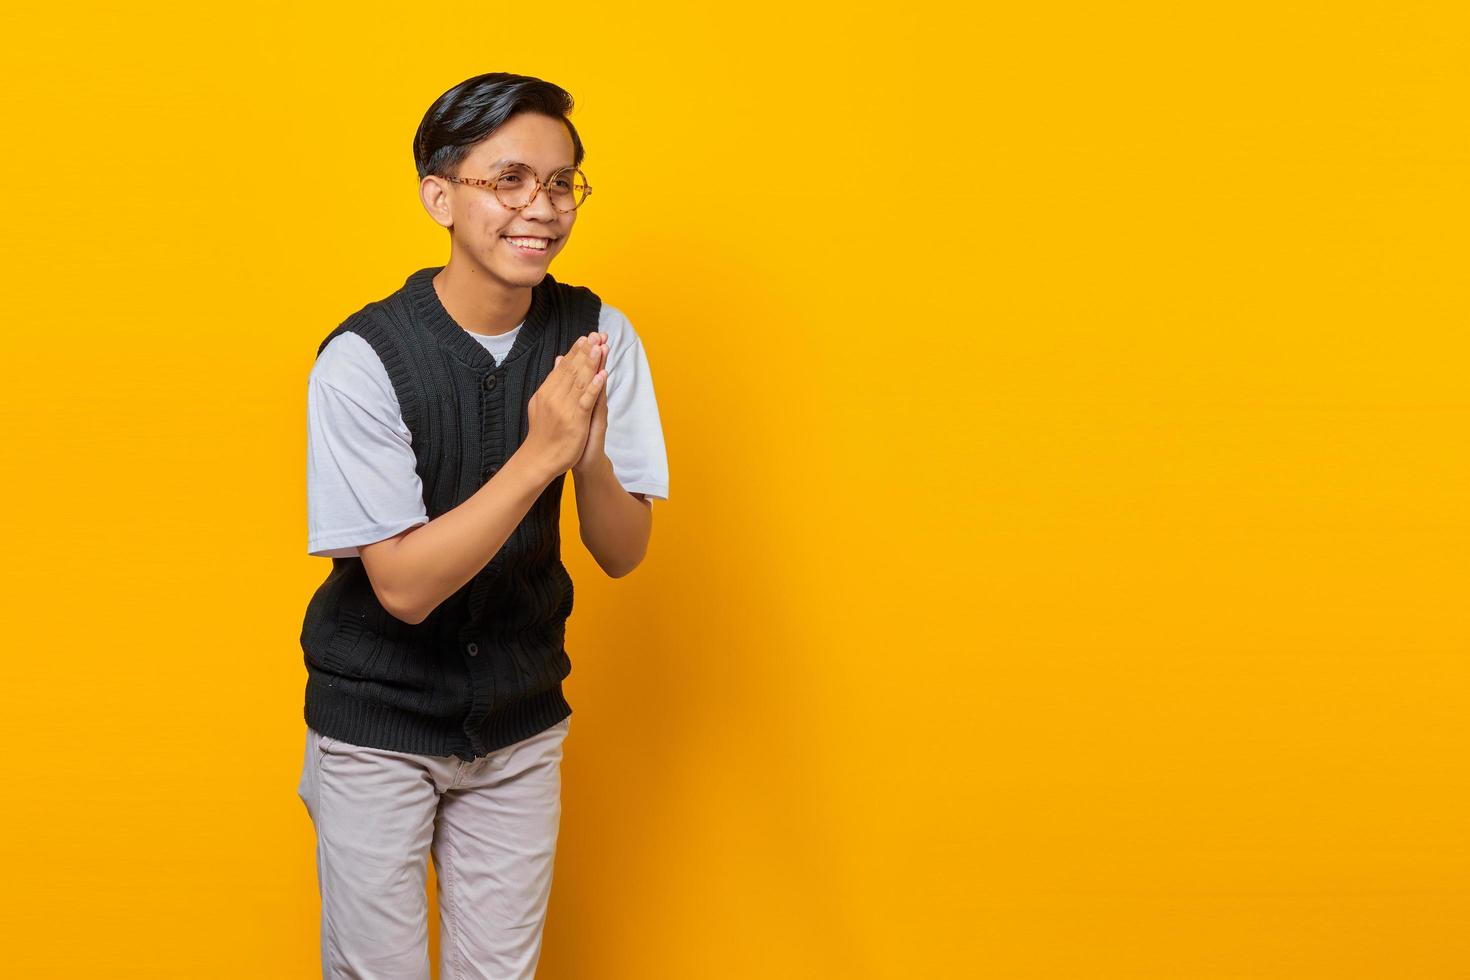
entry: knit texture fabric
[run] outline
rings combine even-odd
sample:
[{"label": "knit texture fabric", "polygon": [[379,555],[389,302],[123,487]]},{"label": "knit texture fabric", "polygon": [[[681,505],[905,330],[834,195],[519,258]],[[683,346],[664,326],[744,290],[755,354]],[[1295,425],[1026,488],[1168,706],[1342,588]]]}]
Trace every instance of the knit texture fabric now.
[{"label": "knit texture fabric", "polygon": [[[565,623],[573,608],[573,582],[560,557],[560,509],[565,473],[546,487],[500,550],[478,574],[416,625],[403,622],[381,607],[360,557],[338,558],[308,604],[301,633],[307,677],[303,718],[317,732],[354,744],[470,761],[545,730],[571,714],[561,683],[572,667],[564,647]],[[549,273],[533,288],[529,313],[510,351],[500,363],[447,314],[431,282],[442,266],[415,271],[399,290],[351,315],[322,340],[317,352],[342,331],[356,332],[373,347],[387,370],[409,429],[428,516],[432,520],[467,500],[504,465],[528,434],[527,402],[578,336],[596,331],[601,300],[589,289],[557,282]]]}]

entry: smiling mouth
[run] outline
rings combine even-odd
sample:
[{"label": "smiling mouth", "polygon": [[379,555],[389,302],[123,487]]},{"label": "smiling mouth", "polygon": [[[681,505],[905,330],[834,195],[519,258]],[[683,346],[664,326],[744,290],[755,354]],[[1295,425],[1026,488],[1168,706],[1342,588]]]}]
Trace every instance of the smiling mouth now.
[{"label": "smiling mouth", "polygon": [[526,254],[543,254],[549,250],[552,244],[557,239],[549,239],[538,237],[508,236],[501,236],[513,249]]}]

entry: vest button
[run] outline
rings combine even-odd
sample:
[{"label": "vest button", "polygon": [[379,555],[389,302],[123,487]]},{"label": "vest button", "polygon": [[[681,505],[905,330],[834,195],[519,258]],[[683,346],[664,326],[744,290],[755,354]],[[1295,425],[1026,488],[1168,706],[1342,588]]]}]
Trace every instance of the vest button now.
[{"label": "vest button", "polygon": [[485,377],[483,384],[484,389],[488,391],[493,390],[496,384],[496,375],[490,374]]},{"label": "vest button", "polygon": [[466,650],[470,656],[476,656],[479,651],[478,644],[472,642],[467,645]]}]

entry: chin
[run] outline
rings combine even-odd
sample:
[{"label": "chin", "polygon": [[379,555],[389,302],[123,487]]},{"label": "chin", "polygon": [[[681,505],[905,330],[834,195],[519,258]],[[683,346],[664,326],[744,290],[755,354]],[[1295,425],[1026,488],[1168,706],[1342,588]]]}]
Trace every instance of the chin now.
[{"label": "chin", "polygon": [[507,281],[530,285],[537,283],[542,279],[549,268],[549,262],[542,262],[539,267],[511,267],[501,264],[494,266],[497,272]]}]

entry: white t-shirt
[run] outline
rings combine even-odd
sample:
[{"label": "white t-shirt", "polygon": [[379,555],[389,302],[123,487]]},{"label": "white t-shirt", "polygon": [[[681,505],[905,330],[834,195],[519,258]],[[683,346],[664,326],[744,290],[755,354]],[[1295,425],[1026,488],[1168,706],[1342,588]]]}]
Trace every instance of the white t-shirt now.
[{"label": "white t-shirt", "polygon": [[[357,557],[359,545],[378,542],[428,520],[409,430],[403,420],[390,378],[372,346],[358,334],[344,331],[323,348],[313,366],[308,383],[308,552],[321,557]],[[666,452],[649,364],[641,342],[626,315],[604,302],[599,313],[598,331],[608,336],[606,452],[619,483],[629,492],[667,501],[668,475]],[[496,337],[469,332],[499,364],[511,348],[523,324]]]}]

